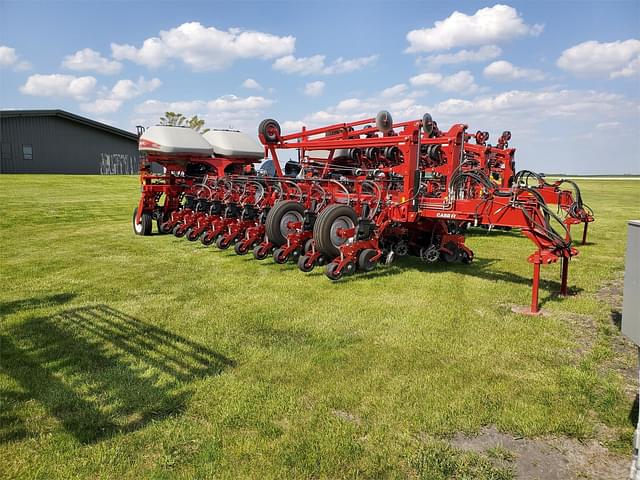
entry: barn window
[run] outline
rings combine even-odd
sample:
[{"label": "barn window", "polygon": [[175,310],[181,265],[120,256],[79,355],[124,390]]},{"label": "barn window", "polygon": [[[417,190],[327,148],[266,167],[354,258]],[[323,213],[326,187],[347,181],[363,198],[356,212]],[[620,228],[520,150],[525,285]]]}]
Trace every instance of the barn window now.
[{"label": "barn window", "polygon": [[32,145],[24,145],[22,146],[23,154],[23,159],[26,160],[32,160],[33,158],[33,150]]}]

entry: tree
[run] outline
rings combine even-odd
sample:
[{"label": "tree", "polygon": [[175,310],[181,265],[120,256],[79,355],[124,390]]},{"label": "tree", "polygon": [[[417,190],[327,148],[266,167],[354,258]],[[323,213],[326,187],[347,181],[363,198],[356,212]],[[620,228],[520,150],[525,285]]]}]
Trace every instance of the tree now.
[{"label": "tree", "polygon": [[196,115],[195,115],[189,119],[184,115],[180,113],[170,112],[168,111],[161,117],[160,122],[161,125],[172,126],[185,126],[195,130],[201,133],[205,133],[210,130],[208,128],[204,129],[203,128],[205,124],[205,120],[200,118]]}]

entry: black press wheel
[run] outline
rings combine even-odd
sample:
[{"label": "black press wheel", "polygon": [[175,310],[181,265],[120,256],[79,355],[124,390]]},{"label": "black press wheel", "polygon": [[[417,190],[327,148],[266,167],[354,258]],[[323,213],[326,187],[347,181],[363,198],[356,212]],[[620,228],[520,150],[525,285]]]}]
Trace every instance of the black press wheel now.
[{"label": "black press wheel", "polygon": [[281,129],[279,124],[276,120],[270,119],[264,119],[260,124],[258,129],[258,133],[263,136],[266,142],[272,144],[277,143],[281,133]]},{"label": "black press wheel", "polygon": [[304,221],[304,206],[298,202],[289,200],[276,203],[270,210],[265,221],[265,227],[266,235],[271,243],[277,246],[284,245],[287,241],[287,234],[294,232],[286,226],[291,222],[300,222]]},{"label": "black press wheel", "polygon": [[355,227],[357,223],[357,216],[355,211],[347,205],[333,204],[325,208],[318,217],[314,225],[313,235],[317,249],[329,258],[337,258],[340,254],[339,247],[347,240],[338,235],[338,229],[347,229]]},{"label": "black press wheel", "polygon": [[352,275],[354,274],[356,270],[356,266],[355,262],[351,261],[344,265],[342,271],[343,275],[348,275],[346,276]]},{"label": "black press wheel", "polygon": [[247,245],[245,241],[242,241],[235,244],[234,249],[235,253],[239,255],[244,255],[248,252],[249,246],[250,245]]},{"label": "black press wheel", "polygon": [[333,262],[327,265],[325,271],[325,275],[330,279],[334,281],[336,281],[342,278],[342,271],[338,272],[336,271],[338,266],[338,264]]},{"label": "black press wheel", "polygon": [[469,264],[472,262],[473,258],[473,257],[469,255],[466,251],[461,249],[460,254],[460,261],[464,264]]},{"label": "black press wheel", "polygon": [[253,254],[254,258],[258,260],[262,260],[266,258],[269,254],[269,249],[261,245],[256,245],[253,250]]},{"label": "black press wheel", "polygon": [[186,229],[184,225],[177,225],[173,228],[172,232],[175,237],[179,238],[183,237],[186,233]]},{"label": "black press wheel", "polygon": [[213,244],[215,242],[216,238],[213,236],[211,231],[205,231],[200,237],[200,242],[205,246],[209,246]]},{"label": "black press wheel", "polygon": [[196,233],[196,232],[193,228],[189,228],[186,235],[187,239],[192,242],[197,241],[200,236],[200,234]]},{"label": "black press wheel", "polygon": [[143,213],[140,219],[140,223],[136,223],[136,219],[138,208],[136,207],[133,212],[132,223],[134,232],[136,235],[147,236],[151,234],[152,226],[152,218],[151,214],[147,213]]},{"label": "black press wheel", "polygon": [[228,249],[230,245],[230,241],[223,236],[219,236],[216,241],[216,245],[219,249],[224,250]]},{"label": "black press wheel", "polygon": [[358,256],[358,266],[360,270],[367,272],[372,271],[376,264],[376,262],[371,260],[376,256],[377,252],[373,249],[366,249],[362,250]]},{"label": "black press wheel", "polygon": [[285,254],[284,249],[282,248],[277,248],[273,253],[273,258],[275,262],[279,264],[283,264],[287,262],[289,260],[289,256]]},{"label": "black press wheel", "polygon": [[445,248],[451,252],[443,251],[441,253],[441,258],[447,263],[454,263],[460,259],[460,251],[456,245],[450,242],[445,245]]},{"label": "black press wheel", "polygon": [[315,263],[309,259],[310,257],[306,255],[303,255],[298,258],[297,263],[299,269],[304,272],[309,272],[313,270],[315,266]]}]

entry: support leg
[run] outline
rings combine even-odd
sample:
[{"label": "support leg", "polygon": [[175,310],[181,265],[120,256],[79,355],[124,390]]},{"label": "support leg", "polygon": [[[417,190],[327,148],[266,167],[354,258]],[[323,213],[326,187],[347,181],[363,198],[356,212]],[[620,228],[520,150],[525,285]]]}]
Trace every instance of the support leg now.
[{"label": "support leg", "polygon": [[589,223],[585,221],[584,226],[582,240],[582,245],[585,245],[587,241],[587,235],[588,227]]},{"label": "support leg", "polygon": [[568,275],[569,257],[562,257],[561,264],[561,270],[562,268],[561,277],[561,286],[560,293],[563,297],[568,295],[567,284],[568,279]]},{"label": "support leg", "polygon": [[532,296],[531,307],[530,314],[536,314],[539,312],[538,297],[539,284],[540,270],[540,263],[535,261],[534,266],[533,280],[532,287]]}]

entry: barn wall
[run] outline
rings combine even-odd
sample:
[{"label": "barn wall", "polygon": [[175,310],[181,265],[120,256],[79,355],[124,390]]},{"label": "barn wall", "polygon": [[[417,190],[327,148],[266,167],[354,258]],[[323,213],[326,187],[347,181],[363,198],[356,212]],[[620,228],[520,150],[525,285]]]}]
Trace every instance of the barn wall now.
[{"label": "barn wall", "polygon": [[[138,173],[139,157],[136,141],[67,119],[54,116],[19,116],[0,118],[0,140],[1,144],[0,173],[56,173],[79,174],[134,174]],[[23,145],[32,145],[32,159],[25,159],[23,153]]]}]

